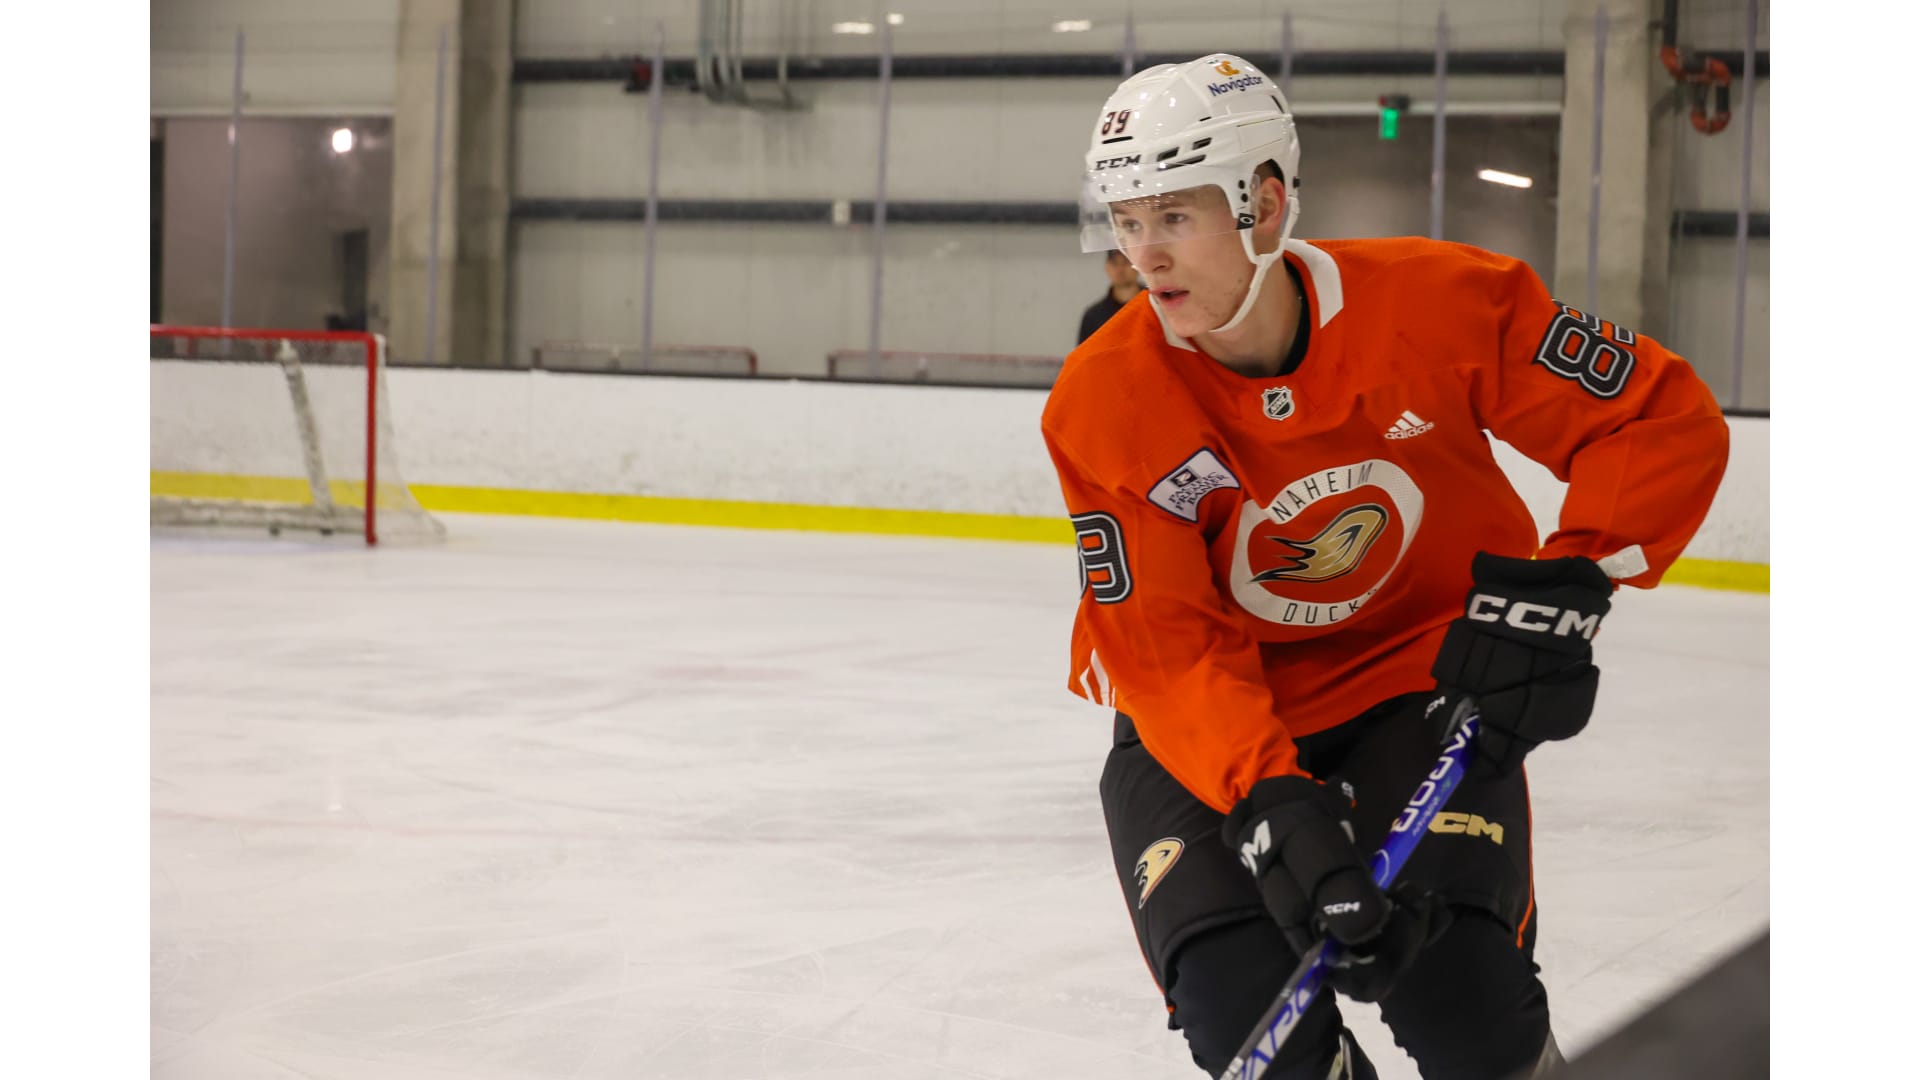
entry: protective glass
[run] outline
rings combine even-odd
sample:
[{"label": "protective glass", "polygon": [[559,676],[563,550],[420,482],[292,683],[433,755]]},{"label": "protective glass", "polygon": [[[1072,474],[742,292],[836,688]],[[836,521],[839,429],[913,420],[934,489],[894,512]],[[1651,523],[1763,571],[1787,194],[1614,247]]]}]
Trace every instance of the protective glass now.
[{"label": "protective glass", "polygon": [[1204,236],[1230,233],[1252,224],[1252,215],[1235,213],[1217,180],[1195,183],[1196,175],[1184,171],[1177,186],[1167,183],[1172,177],[1152,170],[1120,169],[1089,173],[1081,191],[1079,218],[1082,251],[1088,253],[1118,250],[1130,254],[1146,246],[1178,242]]}]

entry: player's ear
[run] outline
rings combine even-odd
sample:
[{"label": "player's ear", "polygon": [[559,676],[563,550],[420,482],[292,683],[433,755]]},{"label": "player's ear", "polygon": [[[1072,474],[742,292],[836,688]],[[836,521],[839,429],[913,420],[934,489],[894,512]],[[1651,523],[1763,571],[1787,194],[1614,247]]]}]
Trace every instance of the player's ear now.
[{"label": "player's ear", "polygon": [[1265,220],[1269,215],[1277,219],[1286,212],[1286,191],[1284,182],[1276,176],[1262,176],[1259,197],[1260,208],[1257,212],[1258,218]]},{"label": "player's ear", "polygon": [[1259,238],[1277,237],[1285,220],[1285,215],[1288,211],[1285,186],[1281,180],[1264,169],[1259,173],[1259,185],[1255,200],[1255,229]]}]

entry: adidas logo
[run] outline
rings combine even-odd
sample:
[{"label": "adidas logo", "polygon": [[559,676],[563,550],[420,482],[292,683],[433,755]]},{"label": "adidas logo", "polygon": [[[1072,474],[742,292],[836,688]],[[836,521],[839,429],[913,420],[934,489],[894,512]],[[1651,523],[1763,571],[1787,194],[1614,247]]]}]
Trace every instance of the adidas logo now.
[{"label": "adidas logo", "polygon": [[1387,439],[1408,439],[1422,434],[1432,429],[1435,424],[1423,420],[1410,410],[1406,410],[1385,433]]}]

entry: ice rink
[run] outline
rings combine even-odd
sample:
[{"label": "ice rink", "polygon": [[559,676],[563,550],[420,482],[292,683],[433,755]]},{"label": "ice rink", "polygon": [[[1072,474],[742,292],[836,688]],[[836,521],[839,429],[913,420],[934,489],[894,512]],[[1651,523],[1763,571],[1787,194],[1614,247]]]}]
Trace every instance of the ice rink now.
[{"label": "ice rink", "polygon": [[[1198,1077],[1138,954],[1104,837],[1095,785],[1110,736],[1109,715],[1067,694],[1066,645],[1078,581],[1071,547],[452,516],[444,544],[368,551],[350,542],[155,536],[152,548],[152,1075],[182,1080],[803,1077],[815,1080]],[[1586,733],[1531,758],[1542,962],[1562,1047],[1575,1054],[1768,922],[1768,598],[1671,586],[1621,594],[1598,645],[1602,702]],[[1375,1018],[1342,1006],[1386,1078],[1417,1075]]]}]

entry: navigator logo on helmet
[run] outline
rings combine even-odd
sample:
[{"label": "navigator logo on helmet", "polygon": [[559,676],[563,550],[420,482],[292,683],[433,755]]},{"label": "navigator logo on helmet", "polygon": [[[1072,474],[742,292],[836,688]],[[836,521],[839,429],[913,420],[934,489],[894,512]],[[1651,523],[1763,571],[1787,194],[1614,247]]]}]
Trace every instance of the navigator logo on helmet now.
[{"label": "navigator logo on helmet", "polygon": [[[1297,170],[1299,147],[1292,113],[1279,89],[1258,68],[1236,55],[1217,53],[1181,64],[1157,65],[1123,81],[1102,108],[1086,158],[1080,205],[1082,251],[1096,252],[1122,248],[1113,222],[1113,204],[1167,196],[1209,185],[1224,193],[1245,253],[1256,271],[1236,314],[1213,332],[1232,330],[1249,314],[1268,269],[1277,261],[1299,215]],[[1260,185],[1254,169],[1271,162],[1288,194],[1279,240],[1271,252],[1258,254],[1253,247],[1254,196]],[[1148,298],[1165,321],[1157,297]],[[1126,123],[1113,122],[1125,113]]]}]

